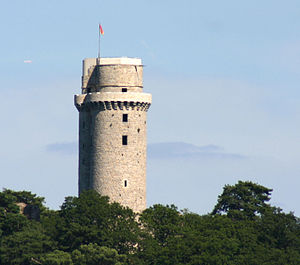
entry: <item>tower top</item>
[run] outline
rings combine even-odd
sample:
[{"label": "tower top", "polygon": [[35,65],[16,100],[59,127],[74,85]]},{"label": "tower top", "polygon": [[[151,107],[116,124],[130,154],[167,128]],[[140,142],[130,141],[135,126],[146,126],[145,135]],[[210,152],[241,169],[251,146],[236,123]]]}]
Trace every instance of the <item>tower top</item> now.
[{"label": "tower top", "polygon": [[[142,66],[142,60],[139,58],[119,57],[102,57],[104,58],[100,58],[100,65],[127,65]],[[83,70],[82,72],[83,76],[89,75],[88,74],[88,72],[90,68],[94,66],[99,65],[99,63],[97,63],[98,58],[85,58],[83,61]]]},{"label": "tower top", "polygon": [[[105,58],[100,58],[100,65],[136,65],[142,65],[142,60],[139,58],[120,57],[119,57],[103,57]],[[88,58],[84,60],[94,59],[96,58]]]},{"label": "tower top", "polygon": [[[128,87],[128,92],[138,92],[136,91],[142,92],[143,83],[142,81],[143,69],[142,60],[139,58],[116,57],[114,58],[87,58],[83,60],[82,87],[82,93],[99,92],[104,91],[103,88],[106,88],[106,92],[116,90],[112,88],[121,87]],[[111,88],[107,90],[109,86]]]}]

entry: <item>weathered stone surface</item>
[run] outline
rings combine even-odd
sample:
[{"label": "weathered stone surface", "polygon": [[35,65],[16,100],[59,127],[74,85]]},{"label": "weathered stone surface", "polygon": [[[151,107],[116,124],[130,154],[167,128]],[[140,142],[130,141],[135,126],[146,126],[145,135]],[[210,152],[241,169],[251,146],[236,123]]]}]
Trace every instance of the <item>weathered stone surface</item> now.
[{"label": "weathered stone surface", "polygon": [[16,203],[17,207],[18,206],[20,210],[20,214],[24,214],[28,219],[33,220],[40,221],[40,209],[38,205],[32,205],[21,202]]},{"label": "weathered stone surface", "polygon": [[[79,193],[87,189],[94,189],[102,195],[107,195],[113,200],[131,208],[136,212],[140,212],[146,208],[146,138],[147,112],[151,103],[151,95],[142,92],[142,65],[140,59],[130,58],[101,58],[99,65],[95,66],[96,58],[84,59],[82,93],[75,96],[75,105],[79,111]],[[123,137],[127,137],[127,145],[124,145]]]}]

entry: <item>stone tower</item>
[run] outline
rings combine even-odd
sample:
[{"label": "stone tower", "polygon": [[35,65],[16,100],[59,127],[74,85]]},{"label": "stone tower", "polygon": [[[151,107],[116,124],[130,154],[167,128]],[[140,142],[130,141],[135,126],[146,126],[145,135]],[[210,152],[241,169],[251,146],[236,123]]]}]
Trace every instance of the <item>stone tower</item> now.
[{"label": "stone tower", "polygon": [[136,212],[140,212],[146,208],[146,138],[147,112],[151,103],[151,94],[143,93],[143,66],[140,58],[119,58],[88,58],[83,61],[82,88],[82,94],[75,95],[75,105],[79,112],[79,195],[83,190],[94,189],[102,195],[109,196],[111,201],[115,201],[129,207]]}]

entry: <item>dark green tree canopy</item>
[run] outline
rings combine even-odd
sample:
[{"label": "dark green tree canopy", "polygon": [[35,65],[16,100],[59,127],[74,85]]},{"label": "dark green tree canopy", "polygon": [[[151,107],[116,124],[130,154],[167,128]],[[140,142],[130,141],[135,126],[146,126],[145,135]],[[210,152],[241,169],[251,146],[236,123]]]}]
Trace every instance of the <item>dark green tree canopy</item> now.
[{"label": "dark green tree canopy", "polygon": [[[223,192],[219,197],[218,202],[211,214],[201,215],[187,211],[179,211],[176,206],[152,205],[137,217],[131,210],[116,203],[110,203],[108,197],[102,197],[94,191],[83,192],[80,197],[67,197],[59,210],[55,211],[47,209],[42,205],[44,199],[28,192],[17,192],[6,190],[0,193],[0,264],[7,265],[83,265],[87,264],[122,265],[174,265],[222,264],[239,265],[281,265],[289,264],[296,265],[300,264],[300,220],[292,213],[286,214],[280,209],[268,204],[272,190],[251,182],[245,182],[239,181],[235,186],[226,185]],[[39,220],[32,219],[21,213],[16,203],[19,202],[30,203],[44,207]]]},{"label": "dark green tree canopy", "polygon": [[37,205],[42,208],[43,207],[44,199],[43,197],[38,197],[37,195],[27,191],[13,191],[9,189],[4,189],[3,192],[0,192],[0,207],[3,207],[8,209],[10,208],[8,207],[13,205],[11,204],[22,203],[33,205]]},{"label": "dark green tree canopy", "polygon": [[213,215],[218,214],[226,214],[230,217],[237,218],[248,218],[253,219],[257,214],[262,214],[271,206],[265,202],[269,201],[272,190],[260,185],[254,183],[249,181],[239,181],[238,183],[232,186],[227,184],[223,189],[223,193],[218,197],[218,201],[212,212]]},{"label": "dark green tree canopy", "polygon": [[97,192],[92,190],[83,192],[79,197],[67,197],[59,212],[60,219],[64,221],[58,225],[59,233],[59,242],[64,245],[66,250],[73,250],[77,248],[82,244],[95,243],[99,244],[100,246],[115,247],[119,253],[124,253],[130,251],[134,251],[138,240],[138,235],[139,227],[136,221],[136,215],[131,209],[124,207],[117,203],[109,203],[109,198],[100,196]]}]

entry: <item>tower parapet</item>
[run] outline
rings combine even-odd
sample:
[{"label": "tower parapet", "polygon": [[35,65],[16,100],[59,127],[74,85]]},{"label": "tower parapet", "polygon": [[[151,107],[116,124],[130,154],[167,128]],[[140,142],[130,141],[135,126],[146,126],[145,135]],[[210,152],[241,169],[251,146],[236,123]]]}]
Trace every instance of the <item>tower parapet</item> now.
[{"label": "tower parapet", "polygon": [[127,87],[128,92],[142,92],[143,86],[143,66],[140,59],[136,58],[101,58],[100,60],[97,58],[88,58],[83,61],[82,91],[83,93],[96,92],[118,92],[120,87]]},{"label": "tower parapet", "polygon": [[103,195],[109,196],[112,201],[116,201],[131,208],[136,212],[140,212],[146,208],[146,138],[147,112],[151,104],[151,94],[143,93],[143,66],[140,58],[101,58],[100,63],[96,57],[83,60],[82,94],[75,95],[75,105],[79,112],[79,193],[84,190],[93,189]]}]

